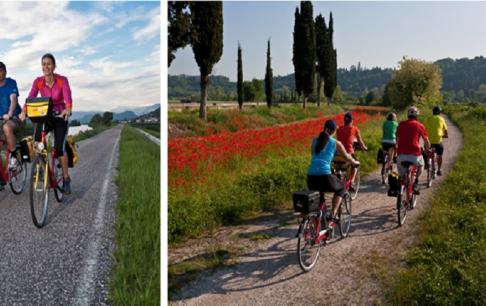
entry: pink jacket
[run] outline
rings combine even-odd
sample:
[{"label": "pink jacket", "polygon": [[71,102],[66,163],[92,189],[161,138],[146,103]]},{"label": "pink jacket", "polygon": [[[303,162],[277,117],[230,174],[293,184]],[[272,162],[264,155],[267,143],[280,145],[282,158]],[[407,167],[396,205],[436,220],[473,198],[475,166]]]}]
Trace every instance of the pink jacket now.
[{"label": "pink jacket", "polygon": [[53,103],[53,107],[54,111],[58,112],[62,112],[66,108],[72,108],[72,100],[70,87],[67,78],[58,74],[54,74],[54,83],[51,89],[48,85],[47,85],[43,76],[36,78],[33,83],[28,98],[33,98],[37,97],[38,93],[43,97],[51,97]]}]

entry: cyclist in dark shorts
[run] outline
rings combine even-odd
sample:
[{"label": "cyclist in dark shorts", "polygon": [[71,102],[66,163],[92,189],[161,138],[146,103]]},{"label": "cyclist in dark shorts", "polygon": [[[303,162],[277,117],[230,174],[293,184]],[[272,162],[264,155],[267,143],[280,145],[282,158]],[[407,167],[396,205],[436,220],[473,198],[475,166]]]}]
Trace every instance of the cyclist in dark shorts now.
[{"label": "cyclist in dark shorts", "polygon": [[[46,127],[48,131],[54,131],[54,145],[62,167],[63,175],[63,191],[66,195],[71,193],[71,189],[70,185],[71,181],[68,171],[68,161],[67,154],[65,154],[66,140],[68,133],[68,120],[71,114],[72,104],[71,90],[68,81],[67,77],[54,73],[56,62],[54,56],[48,53],[43,56],[41,60],[43,76],[36,78],[33,83],[28,98],[34,98],[39,94],[43,97],[51,97],[53,104],[53,116],[46,121]],[[35,142],[41,141],[41,131],[40,124],[35,124]],[[23,120],[25,119],[26,105],[25,105],[19,117]]]},{"label": "cyclist in dark shorts", "polygon": [[444,118],[440,116],[442,110],[440,106],[435,106],[433,109],[433,116],[428,118],[424,123],[428,134],[431,145],[435,150],[437,157],[437,175],[441,177],[442,155],[443,157],[444,148],[442,143],[442,139],[448,137],[448,128]]},{"label": "cyclist in dark shorts", "polygon": [[336,140],[332,137],[335,133],[337,126],[334,120],[326,120],[323,131],[315,138],[313,140],[311,148],[312,157],[310,165],[308,169],[307,184],[309,189],[324,192],[334,192],[334,196],[332,202],[332,217],[335,219],[337,211],[340,205],[345,192],[345,188],[343,184],[336,176],[331,173],[331,165],[336,150],[354,165],[359,165],[359,162],[354,159],[351,155],[347,153],[342,143]]},{"label": "cyclist in dark shorts", "polygon": [[386,120],[383,124],[383,129],[382,148],[384,152],[388,152],[389,159],[386,166],[389,169],[391,169],[393,164],[393,158],[396,152],[396,131],[398,126],[397,117],[395,113],[391,112],[387,114]]}]

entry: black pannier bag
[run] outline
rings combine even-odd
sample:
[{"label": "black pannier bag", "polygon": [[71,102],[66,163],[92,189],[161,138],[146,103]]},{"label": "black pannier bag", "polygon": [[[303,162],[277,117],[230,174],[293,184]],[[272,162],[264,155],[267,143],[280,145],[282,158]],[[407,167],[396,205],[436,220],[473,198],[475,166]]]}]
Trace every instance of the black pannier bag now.
[{"label": "black pannier bag", "polygon": [[381,147],[380,149],[379,147],[377,154],[377,164],[381,164],[384,163],[384,152]]},{"label": "black pannier bag", "polygon": [[388,189],[387,195],[391,197],[397,197],[400,191],[401,186],[400,185],[399,174],[395,172],[393,172],[389,174],[388,179],[389,191]]},{"label": "black pannier bag", "polygon": [[302,213],[307,214],[311,212],[319,211],[320,193],[317,191],[303,190],[293,193],[293,201],[294,211]]}]

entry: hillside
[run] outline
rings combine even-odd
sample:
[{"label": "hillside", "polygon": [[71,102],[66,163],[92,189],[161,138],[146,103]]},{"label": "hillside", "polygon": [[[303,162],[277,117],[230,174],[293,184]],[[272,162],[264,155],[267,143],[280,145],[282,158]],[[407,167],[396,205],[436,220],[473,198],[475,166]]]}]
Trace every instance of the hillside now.
[{"label": "hillside", "polygon": [[[473,101],[486,102],[486,58],[479,56],[472,59],[464,58],[454,60],[450,58],[441,59],[434,62],[441,68],[443,81],[442,87],[445,101]],[[347,97],[357,99],[366,95],[367,91],[374,90],[381,96],[383,88],[390,78],[393,70],[389,68],[362,68],[358,63],[358,66],[352,66],[348,69],[340,68],[337,73],[338,84]],[[169,99],[189,99],[196,100],[199,95],[199,76],[175,75],[169,75],[168,82],[168,91]],[[231,82],[227,76],[212,76],[210,79],[209,100],[236,100],[236,82]],[[283,76],[276,76],[273,80],[274,94],[277,101],[284,97],[290,97],[295,89],[294,73]]]}]

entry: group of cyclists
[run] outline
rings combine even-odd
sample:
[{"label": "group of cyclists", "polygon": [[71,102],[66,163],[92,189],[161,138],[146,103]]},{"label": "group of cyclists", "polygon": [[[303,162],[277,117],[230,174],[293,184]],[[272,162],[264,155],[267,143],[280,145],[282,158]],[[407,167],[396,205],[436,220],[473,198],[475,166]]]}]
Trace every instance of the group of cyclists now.
[{"label": "group of cyclists", "polygon": [[[418,121],[419,109],[412,105],[407,112],[407,120],[398,123],[396,114],[391,112],[387,115],[383,126],[382,149],[388,153],[390,157],[386,166],[391,171],[396,158],[398,174],[403,177],[405,170],[401,163],[407,161],[412,163],[417,167],[417,171],[413,187],[413,192],[419,195],[419,179],[425,165],[420,139],[422,139],[425,148],[425,152],[429,152],[430,148],[434,148],[437,158],[437,175],[441,176],[442,157],[444,150],[442,142],[442,137],[448,137],[446,121],[440,116],[442,109],[438,106],[433,107],[433,115],[425,120],[425,125]],[[345,113],[344,118],[344,126],[338,127],[334,120],[327,120],[324,125],[323,131],[314,139],[311,146],[312,154],[311,162],[307,174],[307,184],[309,189],[321,192],[333,192],[331,221],[328,225],[333,226],[339,221],[336,214],[345,193],[344,184],[332,172],[332,164],[336,157],[346,160],[353,166],[350,174],[351,178],[351,191],[354,187],[353,183],[356,178],[356,167],[359,163],[354,154],[354,144],[357,139],[360,148],[366,150],[367,148],[363,141],[358,127],[353,125],[353,118],[351,113]]]},{"label": "group of cyclists", "polygon": [[[68,136],[68,120],[71,114],[72,104],[71,91],[67,77],[54,73],[56,66],[56,62],[53,54],[47,53],[42,56],[41,63],[43,75],[36,78],[33,82],[28,98],[34,98],[38,96],[51,98],[53,109],[52,116],[46,120],[45,125],[47,131],[54,131],[54,146],[62,168],[63,176],[63,191],[66,195],[71,193],[71,189],[70,185],[71,181],[68,171],[68,159],[65,153],[67,134]],[[7,69],[4,63],[0,61],[0,119],[3,120],[3,130],[11,156],[16,156],[16,141],[14,132],[20,126],[21,122],[26,120],[26,104],[21,108],[18,102],[19,93],[17,83],[14,79],[7,77]],[[41,123],[34,124],[34,133],[35,149],[41,140]],[[12,158],[8,162],[10,168],[15,168],[17,160]],[[0,180],[0,188],[3,188],[6,182]]]}]

